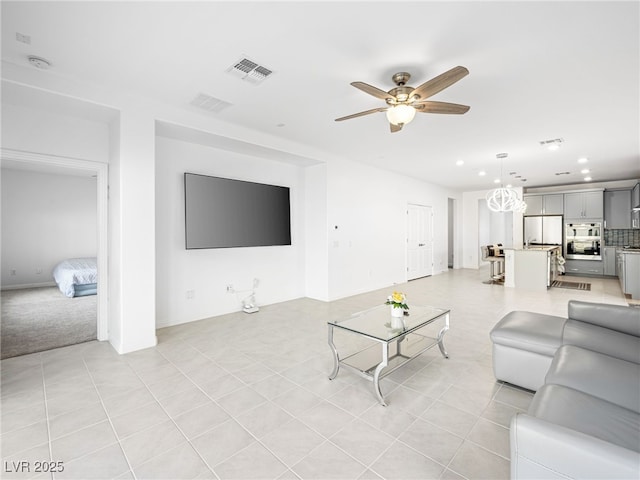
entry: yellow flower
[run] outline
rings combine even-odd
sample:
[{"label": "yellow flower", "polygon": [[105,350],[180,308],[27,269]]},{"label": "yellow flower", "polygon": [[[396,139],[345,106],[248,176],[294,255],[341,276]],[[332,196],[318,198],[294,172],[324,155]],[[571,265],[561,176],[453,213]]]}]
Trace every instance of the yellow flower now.
[{"label": "yellow flower", "polygon": [[392,295],[392,299],[394,302],[401,303],[404,301],[404,294],[400,292],[394,291]]}]

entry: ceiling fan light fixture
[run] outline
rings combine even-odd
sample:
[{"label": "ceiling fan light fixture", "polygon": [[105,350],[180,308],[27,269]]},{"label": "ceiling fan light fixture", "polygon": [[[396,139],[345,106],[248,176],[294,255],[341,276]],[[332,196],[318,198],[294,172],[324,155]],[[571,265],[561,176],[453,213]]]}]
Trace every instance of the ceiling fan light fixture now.
[{"label": "ceiling fan light fixture", "polygon": [[405,125],[409,123],[414,119],[416,112],[415,108],[408,105],[401,104],[399,105],[393,106],[387,109],[386,114],[388,120],[391,124],[396,125]]}]

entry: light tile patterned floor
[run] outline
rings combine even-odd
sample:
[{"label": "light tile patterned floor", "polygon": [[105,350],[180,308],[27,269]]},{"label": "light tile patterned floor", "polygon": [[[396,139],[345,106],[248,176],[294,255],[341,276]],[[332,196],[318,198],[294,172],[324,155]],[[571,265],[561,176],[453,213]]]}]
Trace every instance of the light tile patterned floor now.
[{"label": "light tile patterned floor", "polygon": [[[584,279],[593,285],[589,292],[554,288],[546,292],[524,292],[482,283],[487,271],[456,270],[395,287],[407,293],[409,303],[451,308],[451,329],[444,338],[451,358],[443,359],[436,348],[381,381],[390,406],[377,405],[369,382],[342,370],[333,382],[326,378],[332,367],[325,322],[382,303],[392,288],[327,303],[306,298],[264,307],[257,314],[236,313],[158,331],[158,347],[120,356],[106,343],[94,342],[2,361],[2,478],[234,479],[506,479],[509,475],[508,423],[513,413],[527,409],[532,393],[495,382],[491,368],[490,328],[506,313],[518,309],[565,316],[568,299],[625,304],[616,279]],[[64,464],[64,471],[55,474],[34,472],[37,461],[51,461]],[[358,342],[354,336],[335,334],[340,349],[354,348]],[[21,466],[29,465],[31,472],[14,473]]]}]

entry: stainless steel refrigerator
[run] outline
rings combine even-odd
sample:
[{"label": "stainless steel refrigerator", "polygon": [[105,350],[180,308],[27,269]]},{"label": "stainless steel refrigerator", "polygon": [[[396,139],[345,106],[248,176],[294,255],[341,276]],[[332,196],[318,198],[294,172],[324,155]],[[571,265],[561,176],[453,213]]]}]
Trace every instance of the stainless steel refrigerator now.
[{"label": "stainless steel refrigerator", "polygon": [[557,216],[528,216],[524,217],[524,234],[523,238],[525,245],[554,245],[563,246],[563,229],[562,216]]}]

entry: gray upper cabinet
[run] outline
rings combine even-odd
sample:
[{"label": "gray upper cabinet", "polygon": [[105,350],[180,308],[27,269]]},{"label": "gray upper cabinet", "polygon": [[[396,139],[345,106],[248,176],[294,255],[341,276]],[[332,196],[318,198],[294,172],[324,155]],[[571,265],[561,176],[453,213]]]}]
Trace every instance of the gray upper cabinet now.
[{"label": "gray upper cabinet", "polygon": [[604,214],[603,197],[603,191],[592,191],[588,192],[582,192],[568,193],[564,194],[564,214],[566,219],[602,219]]},{"label": "gray upper cabinet", "polygon": [[608,190],[604,192],[604,216],[605,228],[610,229],[627,229],[631,228],[631,189],[624,189],[622,190]]},{"label": "gray upper cabinet", "polygon": [[547,194],[545,195],[528,195],[524,197],[525,203],[528,205],[524,215],[562,215],[564,212],[564,194]]},{"label": "gray upper cabinet", "polygon": [[[640,207],[640,183],[638,183],[632,188],[631,199],[631,204],[632,208]],[[640,228],[640,210],[632,210],[631,217],[631,227],[636,229]]]},{"label": "gray upper cabinet", "polygon": [[549,194],[544,196],[543,201],[543,214],[548,215],[562,215],[564,212],[564,194]]},{"label": "gray upper cabinet", "polygon": [[542,215],[543,205],[543,195],[528,195],[524,196],[524,200],[527,205],[524,215]]}]

